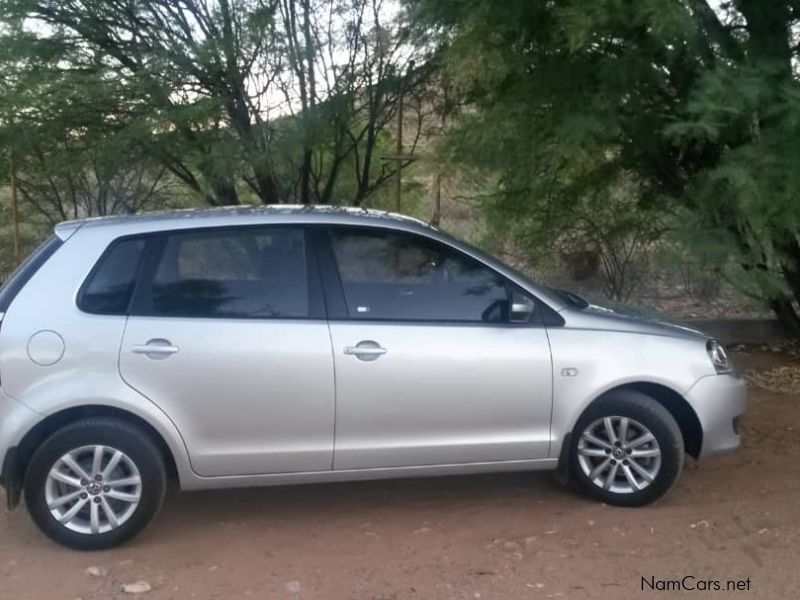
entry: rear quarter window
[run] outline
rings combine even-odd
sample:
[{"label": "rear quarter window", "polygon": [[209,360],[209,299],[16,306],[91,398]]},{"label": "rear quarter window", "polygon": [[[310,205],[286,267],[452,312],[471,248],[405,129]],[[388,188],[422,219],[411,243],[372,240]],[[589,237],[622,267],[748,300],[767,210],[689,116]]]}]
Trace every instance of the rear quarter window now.
[{"label": "rear quarter window", "polygon": [[128,239],[113,243],[100,259],[85,282],[79,295],[78,305],[81,310],[88,313],[107,315],[123,315],[127,314],[135,286],[139,268],[145,245],[145,239]]}]

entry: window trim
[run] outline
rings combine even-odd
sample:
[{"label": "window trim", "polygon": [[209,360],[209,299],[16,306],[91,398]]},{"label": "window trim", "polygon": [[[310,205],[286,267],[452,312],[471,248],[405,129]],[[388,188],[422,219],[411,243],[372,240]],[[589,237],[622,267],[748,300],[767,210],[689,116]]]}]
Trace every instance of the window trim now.
[{"label": "window trim", "polygon": [[[454,245],[432,237],[408,230],[373,226],[338,224],[328,224],[315,227],[321,231],[314,238],[320,258],[323,285],[329,312],[329,320],[352,323],[406,325],[426,325],[431,326],[444,325],[503,328],[541,328],[555,324],[559,324],[557,320],[546,317],[548,311],[554,312],[529,291],[525,289],[491,266]],[[420,319],[354,318],[349,315],[344,288],[330,235],[335,230],[355,231],[406,236],[420,240],[435,247],[440,247],[478,264],[492,272],[503,281],[510,291],[517,291],[530,298],[536,305],[535,313],[527,322],[490,322],[455,319]],[[563,325],[563,318],[557,316],[561,321]]]},{"label": "window trim", "polygon": [[[308,227],[301,223],[256,223],[258,224],[180,228],[160,231],[146,234],[154,238],[146,249],[128,312],[128,316],[164,319],[233,320],[254,321],[314,321],[327,320],[327,312],[320,274],[320,270],[312,239]],[[168,238],[173,235],[190,235],[206,233],[233,233],[251,230],[264,230],[267,229],[297,229],[303,234],[307,276],[308,294],[308,316],[302,317],[230,316],[176,315],[156,315],[152,305],[152,289],[157,269],[165,251]]]}]

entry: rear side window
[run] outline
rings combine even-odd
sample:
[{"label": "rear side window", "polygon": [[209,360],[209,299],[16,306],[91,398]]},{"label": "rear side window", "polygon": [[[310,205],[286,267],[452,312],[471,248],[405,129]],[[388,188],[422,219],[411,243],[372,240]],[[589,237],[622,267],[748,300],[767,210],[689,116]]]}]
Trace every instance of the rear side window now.
[{"label": "rear side window", "polygon": [[309,316],[309,279],[304,231],[298,228],[265,227],[176,233],[168,236],[149,289],[142,292],[149,296],[141,300],[145,314],[168,317],[241,318],[305,318]]},{"label": "rear side window", "polygon": [[85,312],[94,314],[113,315],[126,315],[134,289],[139,266],[146,242],[142,239],[129,239],[114,243],[101,258],[84,285],[79,298],[79,308]]},{"label": "rear side window", "polygon": [[5,313],[16,296],[39,269],[56,251],[63,243],[61,239],[53,235],[35,251],[13,272],[9,278],[0,289],[0,313]]}]

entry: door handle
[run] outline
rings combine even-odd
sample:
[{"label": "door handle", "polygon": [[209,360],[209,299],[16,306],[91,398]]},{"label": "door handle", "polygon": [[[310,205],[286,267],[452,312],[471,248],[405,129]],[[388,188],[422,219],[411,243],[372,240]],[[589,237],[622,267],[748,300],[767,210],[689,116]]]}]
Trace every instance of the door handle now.
[{"label": "door handle", "polygon": [[352,355],[379,356],[387,353],[387,349],[380,347],[346,347],[343,352],[348,355]]},{"label": "door handle", "polygon": [[368,361],[376,360],[378,358],[382,355],[387,353],[387,349],[382,347],[377,343],[373,341],[362,341],[355,346],[345,347],[343,351],[345,355],[352,355],[361,360]]},{"label": "door handle", "polygon": [[168,357],[168,356],[179,352],[179,348],[171,344],[168,340],[160,339],[151,339],[146,344],[133,346],[132,351],[138,354],[143,354],[152,359],[163,359]]}]

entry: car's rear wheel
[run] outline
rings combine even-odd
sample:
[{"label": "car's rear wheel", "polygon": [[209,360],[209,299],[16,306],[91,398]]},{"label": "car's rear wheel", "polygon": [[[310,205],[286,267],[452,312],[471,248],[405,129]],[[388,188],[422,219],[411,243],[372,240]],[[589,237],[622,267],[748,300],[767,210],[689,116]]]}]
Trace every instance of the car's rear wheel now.
[{"label": "car's rear wheel", "polygon": [[571,469],[573,477],[592,495],[606,503],[624,506],[640,506],[653,501],[667,493],[676,482],[682,470],[684,458],[683,439],[678,425],[672,415],[657,401],[641,393],[626,390],[614,393],[593,403],[580,418],[573,432],[571,454]]},{"label": "car's rear wheel", "polygon": [[53,434],[35,452],[29,464],[25,480],[25,498],[30,514],[39,528],[55,541],[75,549],[90,550],[113,547],[133,537],[151,521],[161,506],[166,488],[165,468],[162,456],[148,435],[135,426],[120,420],[105,418],[92,418],[71,423]]}]

